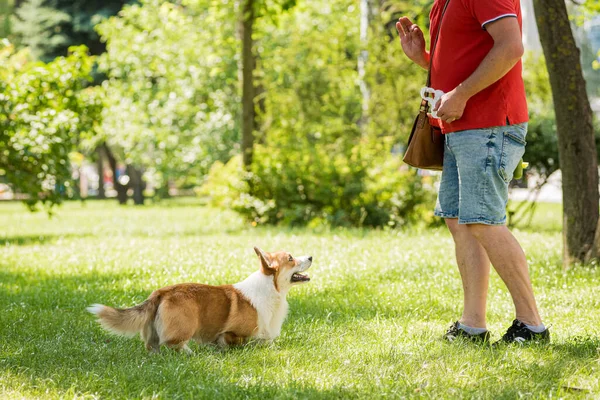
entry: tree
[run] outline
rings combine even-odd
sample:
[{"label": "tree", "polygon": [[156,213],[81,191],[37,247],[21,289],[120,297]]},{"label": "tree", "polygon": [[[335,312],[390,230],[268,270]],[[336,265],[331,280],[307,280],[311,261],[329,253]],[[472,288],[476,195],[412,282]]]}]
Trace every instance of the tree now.
[{"label": "tree", "polygon": [[[29,47],[35,58],[48,62],[58,56],[65,55],[69,46],[74,45],[85,44],[91,54],[101,54],[105,49],[105,45],[101,40],[94,28],[97,23],[106,18],[116,14],[126,3],[130,3],[135,0],[27,0],[20,5],[17,3],[16,15],[13,20],[15,34],[21,45]],[[102,174],[99,174],[99,197],[103,197],[103,187]],[[99,155],[103,152],[99,149],[95,152],[89,152],[92,156],[96,155],[100,167],[102,159]],[[98,84],[102,81],[103,77],[94,71],[94,81]],[[119,188],[119,184],[115,183],[115,187]]]},{"label": "tree", "polygon": [[[255,138],[256,118],[256,114],[255,105],[257,89],[254,74],[257,66],[255,50],[254,27],[258,18],[264,16],[269,17],[275,22],[278,15],[285,11],[290,9],[295,6],[297,0],[241,0],[241,7],[239,29],[239,34],[242,46],[242,63],[241,68],[242,98],[242,154],[243,164],[246,169],[250,168],[252,162]],[[264,90],[261,85],[260,92]],[[260,106],[264,107],[264,103]]]},{"label": "tree", "polygon": [[564,261],[565,266],[573,262],[584,262],[592,255],[595,235],[599,218],[598,164],[597,159],[597,152],[594,139],[593,116],[586,90],[586,85],[583,77],[579,52],[571,28],[565,0],[534,0],[534,5],[539,33],[547,64],[553,96],[556,118],[559,152],[559,158],[563,181]]},{"label": "tree", "polygon": [[13,21],[13,31],[19,42],[23,46],[29,48],[33,57],[45,61],[51,61],[58,53],[62,53],[70,44],[67,36],[58,27],[71,21],[71,17],[66,13],[51,7],[45,5],[46,0],[28,0],[16,9]]},{"label": "tree", "polygon": [[[280,16],[278,26],[263,18],[256,23],[260,59],[256,73],[265,89],[265,129],[262,143],[256,143],[250,173],[244,176],[241,157],[233,159],[226,165],[215,163],[202,192],[211,196],[215,205],[228,206],[250,218],[253,223],[309,224],[314,227],[323,224],[354,226],[401,226],[416,221],[430,221],[433,207],[431,193],[415,171],[401,171],[400,158],[392,152],[393,146],[407,137],[418,105],[418,90],[425,80],[425,74],[403,56],[395,35],[389,37],[380,16],[373,15],[371,43],[366,44],[360,40],[359,8],[356,0],[336,0],[327,2],[301,2],[291,11]],[[368,51],[369,63],[365,65],[365,78],[373,97],[368,107],[376,107],[370,122],[361,128],[357,125],[363,115],[364,98],[360,88],[357,61],[363,49]],[[415,72],[423,77],[422,83],[415,79]]]},{"label": "tree", "polygon": [[371,95],[369,86],[365,79],[369,52],[368,53],[369,33],[373,12],[373,7],[372,0],[360,0],[360,40],[362,48],[358,57],[358,71],[359,85],[362,96],[362,113],[360,121],[361,128],[366,135],[367,128],[369,121],[369,112]]},{"label": "tree", "polygon": [[116,14],[126,4],[135,0],[25,0],[16,10],[16,14],[13,20],[13,30],[21,45],[30,47],[34,56],[44,61],[49,61],[58,56],[64,56],[70,46],[84,44],[88,47],[91,54],[100,54],[106,49],[93,27],[102,20]]},{"label": "tree", "polygon": [[96,162],[98,174],[98,190],[97,199],[105,199],[106,195],[104,185],[104,153],[102,147],[96,147]]},{"label": "tree", "polygon": [[104,142],[96,147],[101,150],[102,154],[106,156],[110,168],[112,172],[114,189],[116,190],[117,194],[117,199],[119,204],[123,205],[127,203],[128,197],[127,190],[128,192],[128,186],[122,183],[118,178],[118,173],[117,160],[112,151],[106,144],[105,142]]},{"label": "tree", "polygon": [[600,13],[600,3],[596,0],[585,0],[582,4],[587,11],[595,13]]},{"label": "tree", "polygon": [[[235,36],[236,21],[230,17],[234,10],[234,1],[187,0],[177,4],[156,0],[143,0],[138,4],[125,7],[118,17],[112,17],[99,25],[97,29],[107,44],[107,52],[99,58],[99,67],[109,79],[102,85],[106,91],[107,105],[103,115],[102,134],[96,140],[96,144],[104,142],[111,151],[110,166],[120,162],[136,169],[150,179],[161,192],[166,193],[167,182],[176,182],[179,187],[192,187],[199,184],[210,167],[217,160],[225,161],[239,151],[240,107],[238,72],[239,43]],[[199,26],[210,27],[219,26],[219,29],[198,29]],[[132,185],[139,181],[130,175]]]},{"label": "tree", "polygon": [[11,33],[11,20],[10,16],[11,16],[13,12],[14,4],[12,0],[0,0],[0,38],[7,38]]},{"label": "tree", "polygon": [[69,154],[75,147],[81,137],[93,134],[101,105],[94,90],[85,86],[90,83],[93,59],[87,55],[87,50],[84,46],[72,48],[70,56],[61,57],[50,63],[30,62],[27,51],[15,53],[13,47],[5,43],[0,52],[0,175],[12,186],[13,190],[29,196],[26,202],[32,210],[40,202],[49,208],[63,199],[72,188]]},{"label": "tree", "polygon": [[242,8],[240,22],[240,34],[242,45],[242,65],[241,69],[242,87],[242,149],[243,163],[246,168],[250,167],[252,163],[253,148],[254,144],[255,116],[255,85],[253,76],[256,65],[253,49],[254,41],[252,37],[255,18],[255,0],[242,0]]}]

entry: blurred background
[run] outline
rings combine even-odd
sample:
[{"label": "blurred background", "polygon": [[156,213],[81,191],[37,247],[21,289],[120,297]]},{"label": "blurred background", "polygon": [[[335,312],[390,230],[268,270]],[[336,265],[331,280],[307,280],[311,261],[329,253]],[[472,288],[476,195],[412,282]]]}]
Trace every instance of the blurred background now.
[{"label": "blurred background", "polygon": [[[432,0],[396,1],[376,0],[178,0],[0,0],[0,199],[24,201],[31,209],[51,209],[63,200],[102,200],[141,205],[179,196],[194,196],[202,203],[235,210],[255,225],[263,224],[392,227],[433,222],[432,211],[438,175],[407,168],[401,161],[426,75],[403,55],[394,26],[399,16],[408,15],[426,30]],[[531,165],[522,181],[514,181],[510,214],[514,222],[527,219],[537,200],[561,202],[556,129],[551,89],[530,0],[522,0],[527,54],[524,68],[531,118],[526,159]],[[572,28],[581,52],[581,62],[593,111],[600,114],[600,18],[593,7],[570,5]]]}]

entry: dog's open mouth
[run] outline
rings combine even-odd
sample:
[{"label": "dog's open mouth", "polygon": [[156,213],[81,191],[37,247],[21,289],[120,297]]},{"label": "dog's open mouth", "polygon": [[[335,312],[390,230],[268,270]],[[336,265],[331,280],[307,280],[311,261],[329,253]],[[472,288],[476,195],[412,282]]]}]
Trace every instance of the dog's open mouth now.
[{"label": "dog's open mouth", "polygon": [[292,283],[297,282],[306,282],[310,281],[310,277],[307,277],[309,276],[298,273],[294,273],[291,278],[291,281]]}]

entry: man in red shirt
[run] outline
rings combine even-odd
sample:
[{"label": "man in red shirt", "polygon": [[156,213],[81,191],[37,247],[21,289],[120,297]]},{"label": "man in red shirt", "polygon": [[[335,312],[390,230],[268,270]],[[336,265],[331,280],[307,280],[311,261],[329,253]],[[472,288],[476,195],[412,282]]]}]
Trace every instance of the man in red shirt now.
[{"label": "man in red shirt", "polygon": [[445,134],[444,166],[435,214],[444,218],[455,242],[456,257],[463,284],[464,306],[462,317],[451,326],[444,337],[450,341],[460,337],[475,340],[488,341],[490,336],[486,326],[486,301],[491,263],[509,289],[516,309],[516,318],[502,338],[501,342],[549,341],[549,331],[541,321],[534,296],[525,255],[519,244],[506,226],[506,206],[508,199],[508,185],[525,150],[528,114],[523,81],[521,59],[523,52],[520,0],[435,0],[430,16],[430,33],[439,32],[432,61],[426,49],[423,31],[406,17],[401,18],[397,24],[403,50],[412,61],[426,69],[431,68],[431,88],[446,92],[435,108],[440,119],[430,121],[440,126]]}]

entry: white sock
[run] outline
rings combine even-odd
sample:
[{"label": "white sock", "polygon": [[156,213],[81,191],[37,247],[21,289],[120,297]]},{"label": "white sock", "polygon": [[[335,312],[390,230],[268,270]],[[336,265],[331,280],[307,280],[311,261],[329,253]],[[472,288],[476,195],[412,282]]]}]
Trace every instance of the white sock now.
[{"label": "white sock", "polygon": [[546,328],[544,324],[539,324],[541,325],[536,326],[525,324],[525,325],[527,328],[535,333],[540,333],[546,330]]},{"label": "white sock", "polygon": [[464,331],[470,335],[477,335],[485,332],[488,330],[485,328],[478,328],[467,326],[459,322],[459,329],[460,329]]}]

